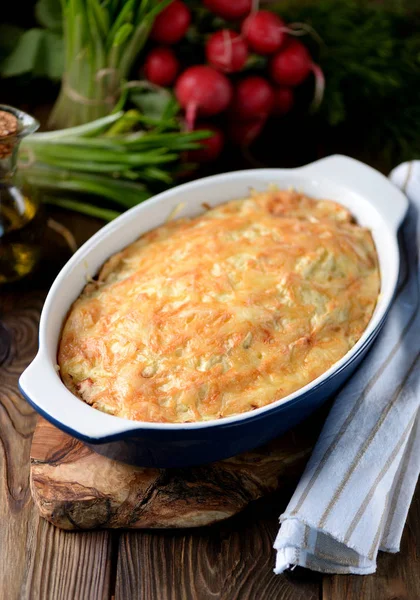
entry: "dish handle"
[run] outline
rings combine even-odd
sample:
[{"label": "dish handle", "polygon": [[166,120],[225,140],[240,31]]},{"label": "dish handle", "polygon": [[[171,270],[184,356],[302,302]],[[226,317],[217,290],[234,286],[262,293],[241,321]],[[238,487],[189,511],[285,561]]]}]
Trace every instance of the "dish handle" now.
[{"label": "dish handle", "polygon": [[39,413],[54,425],[73,436],[91,443],[97,443],[109,436],[123,432],[125,433],[137,428],[138,424],[134,421],[128,423],[123,419],[117,421],[110,415],[95,409],[81,401],[68,390],[64,386],[51,363],[51,359],[45,355],[41,349],[19,378],[19,389],[23,396],[35,409]]},{"label": "dish handle", "polygon": [[334,155],[321,159],[302,168],[307,173],[313,171],[314,176],[324,175],[329,179],[348,186],[357,193],[369,198],[393,230],[397,231],[404,219],[408,208],[408,201],[406,196],[393,182],[378,171],[367,165],[355,159],[342,155]]}]

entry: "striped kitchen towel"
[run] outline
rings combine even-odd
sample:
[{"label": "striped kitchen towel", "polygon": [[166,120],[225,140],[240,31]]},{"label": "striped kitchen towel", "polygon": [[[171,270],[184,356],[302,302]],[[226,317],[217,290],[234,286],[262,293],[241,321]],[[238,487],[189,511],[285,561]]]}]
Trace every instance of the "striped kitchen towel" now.
[{"label": "striped kitchen towel", "polygon": [[286,510],[280,517],[281,527],[274,544],[277,554],[275,573],[297,565],[327,573],[344,573],[367,574],[376,571],[377,551],[397,552],[408,511],[420,470],[420,300],[418,255],[420,246],[420,160],[398,166],[390,175],[392,181],[404,190],[412,202],[400,235],[402,266],[398,291],[385,325],[374,346],[357,372],[337,396],[306,469]]}]

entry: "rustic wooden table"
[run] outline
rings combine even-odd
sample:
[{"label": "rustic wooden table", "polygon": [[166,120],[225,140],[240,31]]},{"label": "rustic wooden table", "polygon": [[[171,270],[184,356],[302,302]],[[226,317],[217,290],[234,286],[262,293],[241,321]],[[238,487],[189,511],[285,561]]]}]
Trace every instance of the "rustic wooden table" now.
[{"label": "rustic wooden table", "polygon": [[[29,485],[29,457],[32,434],[36,423],[36,414],[19,394],[17,384],[19,375],[34,356],[37,348],[37,327],[41,307],[52,278],[69,254],[61,240],[50,233],[45,240],[46,256],[36,276],[12,288],[0,290],[0,318],[11,334],[12,346],[6,361],[0,368],[0,516],[0,598],[7,600],[92,600],[105,598],[155,600],[247,600],[373,600],[420,599],[420,486],[412,504],[405,529],[400,554],[380,556],[377,574],[369,576],[323,576],[299,569],[281,577],[273,575],[274,555],[272,546],[278,527],[278,517],[290,497],[291,489],[256,502],[241,514],[219,525],[193,530],[141,531],[99,531],[83,533],[69,533],[57,529],[39,517],[31,500]],[[57,212],[56,218],[71,230],[80,245],[102,224],[92,219]]]}]

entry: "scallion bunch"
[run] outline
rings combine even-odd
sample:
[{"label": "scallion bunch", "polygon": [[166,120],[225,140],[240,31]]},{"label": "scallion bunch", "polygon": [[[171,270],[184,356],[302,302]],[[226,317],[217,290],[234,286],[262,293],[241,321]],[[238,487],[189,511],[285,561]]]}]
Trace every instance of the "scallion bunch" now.
[{"label": "scallion bunch", "polygon": [[212,133],[204,131],[182,132],[174,128],[172,118],[160,120],[159,126],[148,129],[144,126],[144,116],[137,110],[130,110],[125,112],[121,111],[86,124],[62,130],[35,134],[22,141],[19,158],[21,175],[26,183],[41,189],[54,195],[48,195],[48,201],[63,207],[110,220],[122,211],[135,205],[151,196],[154,191],[172,185],[179,170],[181,154],[200,147],[199,141]]},{"label": "scallion bunch", "polygon": [[147,40],[155,18],[172,0],[61,0],[62,5],[65,52],[65,67],[60,94],[51,116],[50,123],[51,128],[63,128],[77,125],[95,120],[112,112],[121,95],[122,89],[139,54]]}]

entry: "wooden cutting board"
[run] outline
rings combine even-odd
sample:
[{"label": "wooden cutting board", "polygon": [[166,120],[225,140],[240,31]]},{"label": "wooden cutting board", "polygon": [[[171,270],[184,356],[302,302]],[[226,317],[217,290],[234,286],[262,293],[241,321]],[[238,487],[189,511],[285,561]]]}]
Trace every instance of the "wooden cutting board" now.
[{"label": "wooden cutting board", "polygon": [[34,501],[42,516],[58,527],[69,530],[100,528],[170,528],[203,526],[225,519],[239,512],[249,503],[283,485],[288,485],[300,475],[318,435],[325,414],[311,418],[293,431],[257,450],[204,466],[181,469],[142,468],[115,461],[98,454],[74,438],[62,432],[43,419],[39,419],[33,439],[31,451],[31,490]]}]

